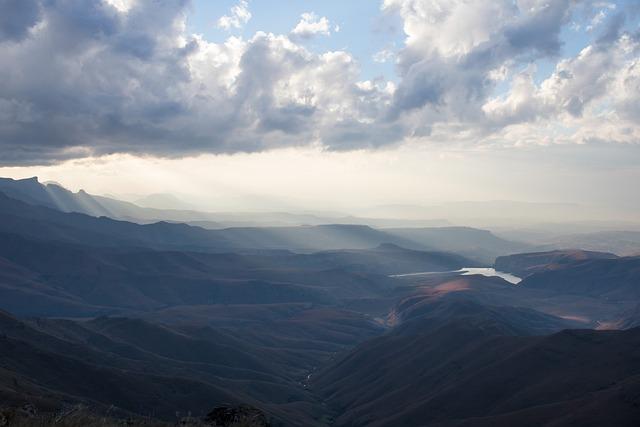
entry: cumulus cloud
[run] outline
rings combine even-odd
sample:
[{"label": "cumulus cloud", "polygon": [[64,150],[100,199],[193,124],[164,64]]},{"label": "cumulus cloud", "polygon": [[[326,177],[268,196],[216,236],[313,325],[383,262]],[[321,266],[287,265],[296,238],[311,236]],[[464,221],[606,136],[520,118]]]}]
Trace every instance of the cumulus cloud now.
[{"label": "cumulus cloud", "polygon": [[530,5],[524,10],[518,7],[510,0],[469,3],[465,1],[385,0],[385,9],[396,8],[404,19],[404,29],[407,36],[406,46],[398,57],[402,80],[395,97],[395,113],[427,107],[450,110],[451,115],[469,117],[480,113],[480,107],[493,88],[490,73],[507,62],[527,61],[533,58],[558,54],[560,46],[559,33],[569,14],[570,0],[560,0],[540,6]]},{"label": "cumulus cloud", "polygon": [[[627,34],[619,34],[620,21],[614,17],[610,25],[615,31],[610,28],[605,31],[606,37],[599,37],[595,43],[584,48],[576,57],[559,60],[552,74],[538,85],[534,83],[531,73],[523,73],[513,80],[512,87],[507,96],[490,99],[482,106],[488,119],[495,124],[529,123],[535,120],[546,120],[560,125],[576,127],[579,123],[582,131],[574,134],[584,140],[597,139],[597,130],[591,124],[602,123],[603,118],[608,116],[607,123],[617,121],[623,131],[613,134],[609,132],[607,138],[618,141],[637,142],[633,140],[637,135],[637,130],[629,133],[633,119],[625,114],[628,110],[625,105],[637,105],[640,100],[637,83],[634,78],[640,45]],[[588,136],[586,129],[591,129]]]},{"label": "cumulus cloud", "polygon": [[62,0],[41,3],[42,14],[36,31],[19,43],[0,43],[1,63],[12,65],[0,68],[0,163],[44,163],[63,159],[120,152],[173,156],[210,152],[215,153],[264,150],[274,147],[321,143],[343,149],[380,144],[387,142],[368,136],[375,134],[369,124],[380,119],[391,95],[385,85],[361,87],[357,62],[347,51],[312,53],[286,36],[260,32],[248,39],[232,37],[219,44],[185,33],[186,0],[168,0],[158,3],[136,2],[124,13],[107,2]]},{"label": "cumulus cloud", "polygon": [[239,29],[241,28],[251,19],[252,15],[249,9],[248,2],[245,0],[241,0],[238,4],[232,7],[228,15],[224,15],[218,19],[217,24],[218,27],[227,30],[234,28]]},{"label": "cumulus cloud", "polygon": [[[320,17],[312,12],[306,12],[301,15],[300,20],[291,32],[292,35],[303,38],[310,38],[316,35],[330,35],[331,31],[330,22],[326,17]],[[336,25],[335,31],[339,32],[339,27]]]},{"label": "cumulus cloud", "polygon": [[[395,49],[398,79],[362,81],[359,60],[346,50],[315,52],[304,46],[302,38],[331,31],[329,19],[305,15],[290,34],[257,33],[248,38],[230,37],[218,44],[187,32],[188,0],[165,0],[158,2],[110,0],[0,0],[13,21],[0,20],[0,164],[41,163],[113,153],[147,154],[168,157],[205,153],[253,152],[284,146],[315,145],[334,150],[372,148],[405,142],[432,144],[519,145],[542,143],[599,141],[640,142],[639,71],[640,35],[625,30],[625,12],[619,7],[602,21],[590,44],[575,56],[562,57],[562,29],[578,19],[574,0],[503,0],[471,3],[461,0],[384,0],[383,10],[401,17],[406,40]],[[234,28],[250,18],[246,1],[234,6],[223,26]],[[534,64],[541,58],[557,63],[550,75],[540,79]],[[593,16],[584,12],[584,24]]]},{"label": "cumulus cloud", "polygon": [[[572,16],[577,14],[576,8],[611,7],[560,0],[552,2],[534,0],[478,2],[423,0],[386,0],[383,7],[403,16],[406,45],[397,58],[401,79],[390,110],[390,117],[395,120],[404,120],[408,129],[429,126],[429,140],[467,141],[509,144],[561,142],[583,142],[596,139],[599,128],[594,123],[607,123],[606,141],[637,142],[638,127],[623,120],[619,113],[623,107],[617,100],[623,95],[615,86],[619,74],[638,60],[638,38],[623,31],[624,13],[607,16],[600,26],[605,28],[598,37],[575,57],[560,58],[562,42],[560,37],[563,27],[572,25]],[[540,83],[536,83],[534,63],[541,58],[557,61],[555,72]],[[509,90],[495,94],[497,84],[506,80],[510,82]],[[617,121],[624,131],[614,132],[611,124]],[[637,91],[630,98],[638,100]]]}]

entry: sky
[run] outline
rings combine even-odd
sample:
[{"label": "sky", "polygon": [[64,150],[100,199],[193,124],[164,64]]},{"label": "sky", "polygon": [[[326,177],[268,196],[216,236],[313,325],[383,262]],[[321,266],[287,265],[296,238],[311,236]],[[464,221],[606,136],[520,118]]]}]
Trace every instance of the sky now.
[{"label": "sky", "polygon": [[352,0],[348,1],[256,0],[0,0],[0,175],[18,178],[35,176],[94,193],[119,195],[173,192],[206,209],[311,209],[346,210],[377,204],[430,204],[460,200],[513,200],[543,202],[573,202],[627,212],[640,210],[640,3],[636,1],[554,0]]}]

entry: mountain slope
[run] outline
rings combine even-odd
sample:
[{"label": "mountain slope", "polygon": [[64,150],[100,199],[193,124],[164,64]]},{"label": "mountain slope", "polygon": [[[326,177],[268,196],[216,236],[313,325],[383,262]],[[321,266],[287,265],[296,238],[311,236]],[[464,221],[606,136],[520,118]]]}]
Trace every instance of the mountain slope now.
[{"label": "mountain slope", "polygon": [[[566,407],[575,407],[577,402],[588,404],[583,410],[583,418],[576,416],[577,420],[588,420],[589,409],[598,408],[600,420],[605,416],[621,421],[619,425],[633,425],[640,420],[640,395],[627,389],[639,390],[640,366],[640,329],[621,332],[565,331],[547,337],[517,336],[510,320],[481,310],[477,314],[466,318],[447,317],[448,321],[436,321],[431,318],[415,319],[383,336],[364,343],[348,355],[312,377],[312,388],[326,397],[337,413],[336,425],[369,426],[493,425],[485,419],[497,420],[501,417],[508,421],[499,425],[571,425],[564,421]],[[539,423],[527,424],[532,419]],[[617,411],[624,408],[622,415]]]},{"label": "mountain slope", "polygon": [[498,257],[495,262],[495,266],[496,270],[512,273],[519,277],[524,278],[532,274],[548,270],[560,269],[567,265],[580,261],[595,259],[614,259],[618,257],[612,253],[587,251],[581,250],[557,250],[553,251],[516,254]]},{"label": "mountain slope", "polygon": [[627,300],[636,301],[640,296],[640,257],[624,257],[611,259],[590,259],[567,264],[552,270],[547,270],[531,275],[521,282],[521,286],[531,289],[550,291],[562,294],[593,296],[615,300]]},{"label": "mountain slope", "polygon": [[[214,407],[224,404],[246,403],[263,409],[272,419],[290,425],[322,425],[318,420],[324,412],[318,400],[302,386],[301,381],[313,365],[326,360],[333,352],[378,333],[379,327],[369,320],[355,314],[343,315],[343,335],[325,333],[321,342],[317,332],[315,340],[287,332],[287,328],[264,329],[262,340],[244,330],[190,325],[174,326],[154,324],[140,319],[102,317],[86,322],[46,319],[19,320],[0,311],[0,397],[3,402],[20,405],[28,401],[42,409],[57,408],[65,402],[81,402],[97,409],[110,407],[113,414],[151,414],[164,420],[174,420],[177,411],[202,416]],[[298,315],[308,310],[303,308],[294,318],[278,320],[296,328],[303,324],[310,328],[318,328],[315,314],[306,319]],[[337,316],[331,315],[336,327],[340,324]],[[350,338],[346,339],[346,330],[351,330]]]}]

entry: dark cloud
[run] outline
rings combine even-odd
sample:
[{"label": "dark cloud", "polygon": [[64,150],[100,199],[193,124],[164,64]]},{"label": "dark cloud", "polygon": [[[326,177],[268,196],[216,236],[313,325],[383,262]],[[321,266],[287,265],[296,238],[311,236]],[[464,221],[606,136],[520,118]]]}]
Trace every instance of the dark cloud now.
[{"label": "dark cloud", "polygon": [[504,31],[504,36],[509,45],[514,49],[514,53],[519,54],[526,54],[530,49],[539,54],[551,56],[558,54],[562,44],[560,37],[560,33],[563,26],[567,21],[570,16],[570,8],[571,4],[570,0],[555,0],[545,4],[545,6],[541,7],[534,13],[529,13],[512,25],[508,25]]},{"label": "dark cloud", "polygon": [[316,110],[313,106],[307,106],[295,104],[279,107],[273,107],[265,110],[260,118],[260,129],[268,132],[277,130],[289,134],[301,134],[309,124],[309,118],[312,117]]},{"label": "dark cloud", "polygon": [[40,3],[36,0],[0,0],[0,42],[5,41],[20,41],[27,37],[31,28],[40,20]]},{"label": "dark cloud", "polygon": [[141,60],[148,60],[152,58],[155,52],[156,43],[154,39],[143,33],[129,33],[120,35],[117,37],[113,45],[115,51],[119,53],[130,55]]}]

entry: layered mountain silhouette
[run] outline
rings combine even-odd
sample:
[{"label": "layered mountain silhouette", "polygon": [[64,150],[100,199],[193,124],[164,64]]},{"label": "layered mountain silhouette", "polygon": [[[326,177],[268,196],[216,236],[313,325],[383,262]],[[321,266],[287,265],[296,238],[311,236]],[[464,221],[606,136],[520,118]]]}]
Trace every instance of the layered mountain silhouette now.
[{"label": "layered mountain silhouette", "polygon": [[[105,240],[102,244],[155,246],[163,248],[187,248],[203,250],[226,250],[285,249],[306,252],[341,249],[369,249],[388,242],[408,249],[455,252],[489,265],[496,256],[510,253],[525,249],[526,245],[507,241],[499,238],[487,231],[463,227],[436,227],[417,229],[376,229],[366,225],[325,223],[313,226],[251,227],[238,227],[210,230],[184,224],[209,218],[211,214],[188,211],[154,210],[114,199],[90,195],[83,191],[74,193],[54,184],[42,185],[34,178],[22,180],[0,179],[0,214],[13,216],[4,220],[3,231],[16,227],[29,228],[28,218],[46,220],[47,224],[42,224],[31,233],[58,234],[57,238],[75,239],[80,230],[66,230],[80,227],[87,239],[89,232],[94,233],[94,240]],[[146,223],[145,227],[137,227],[131,222],[117,221],[113,219],[129,220]],[[21,218],[17,213],[25,211],[25,218]],[[60,213],[76,213],[72,216],[59,215]]]}]

